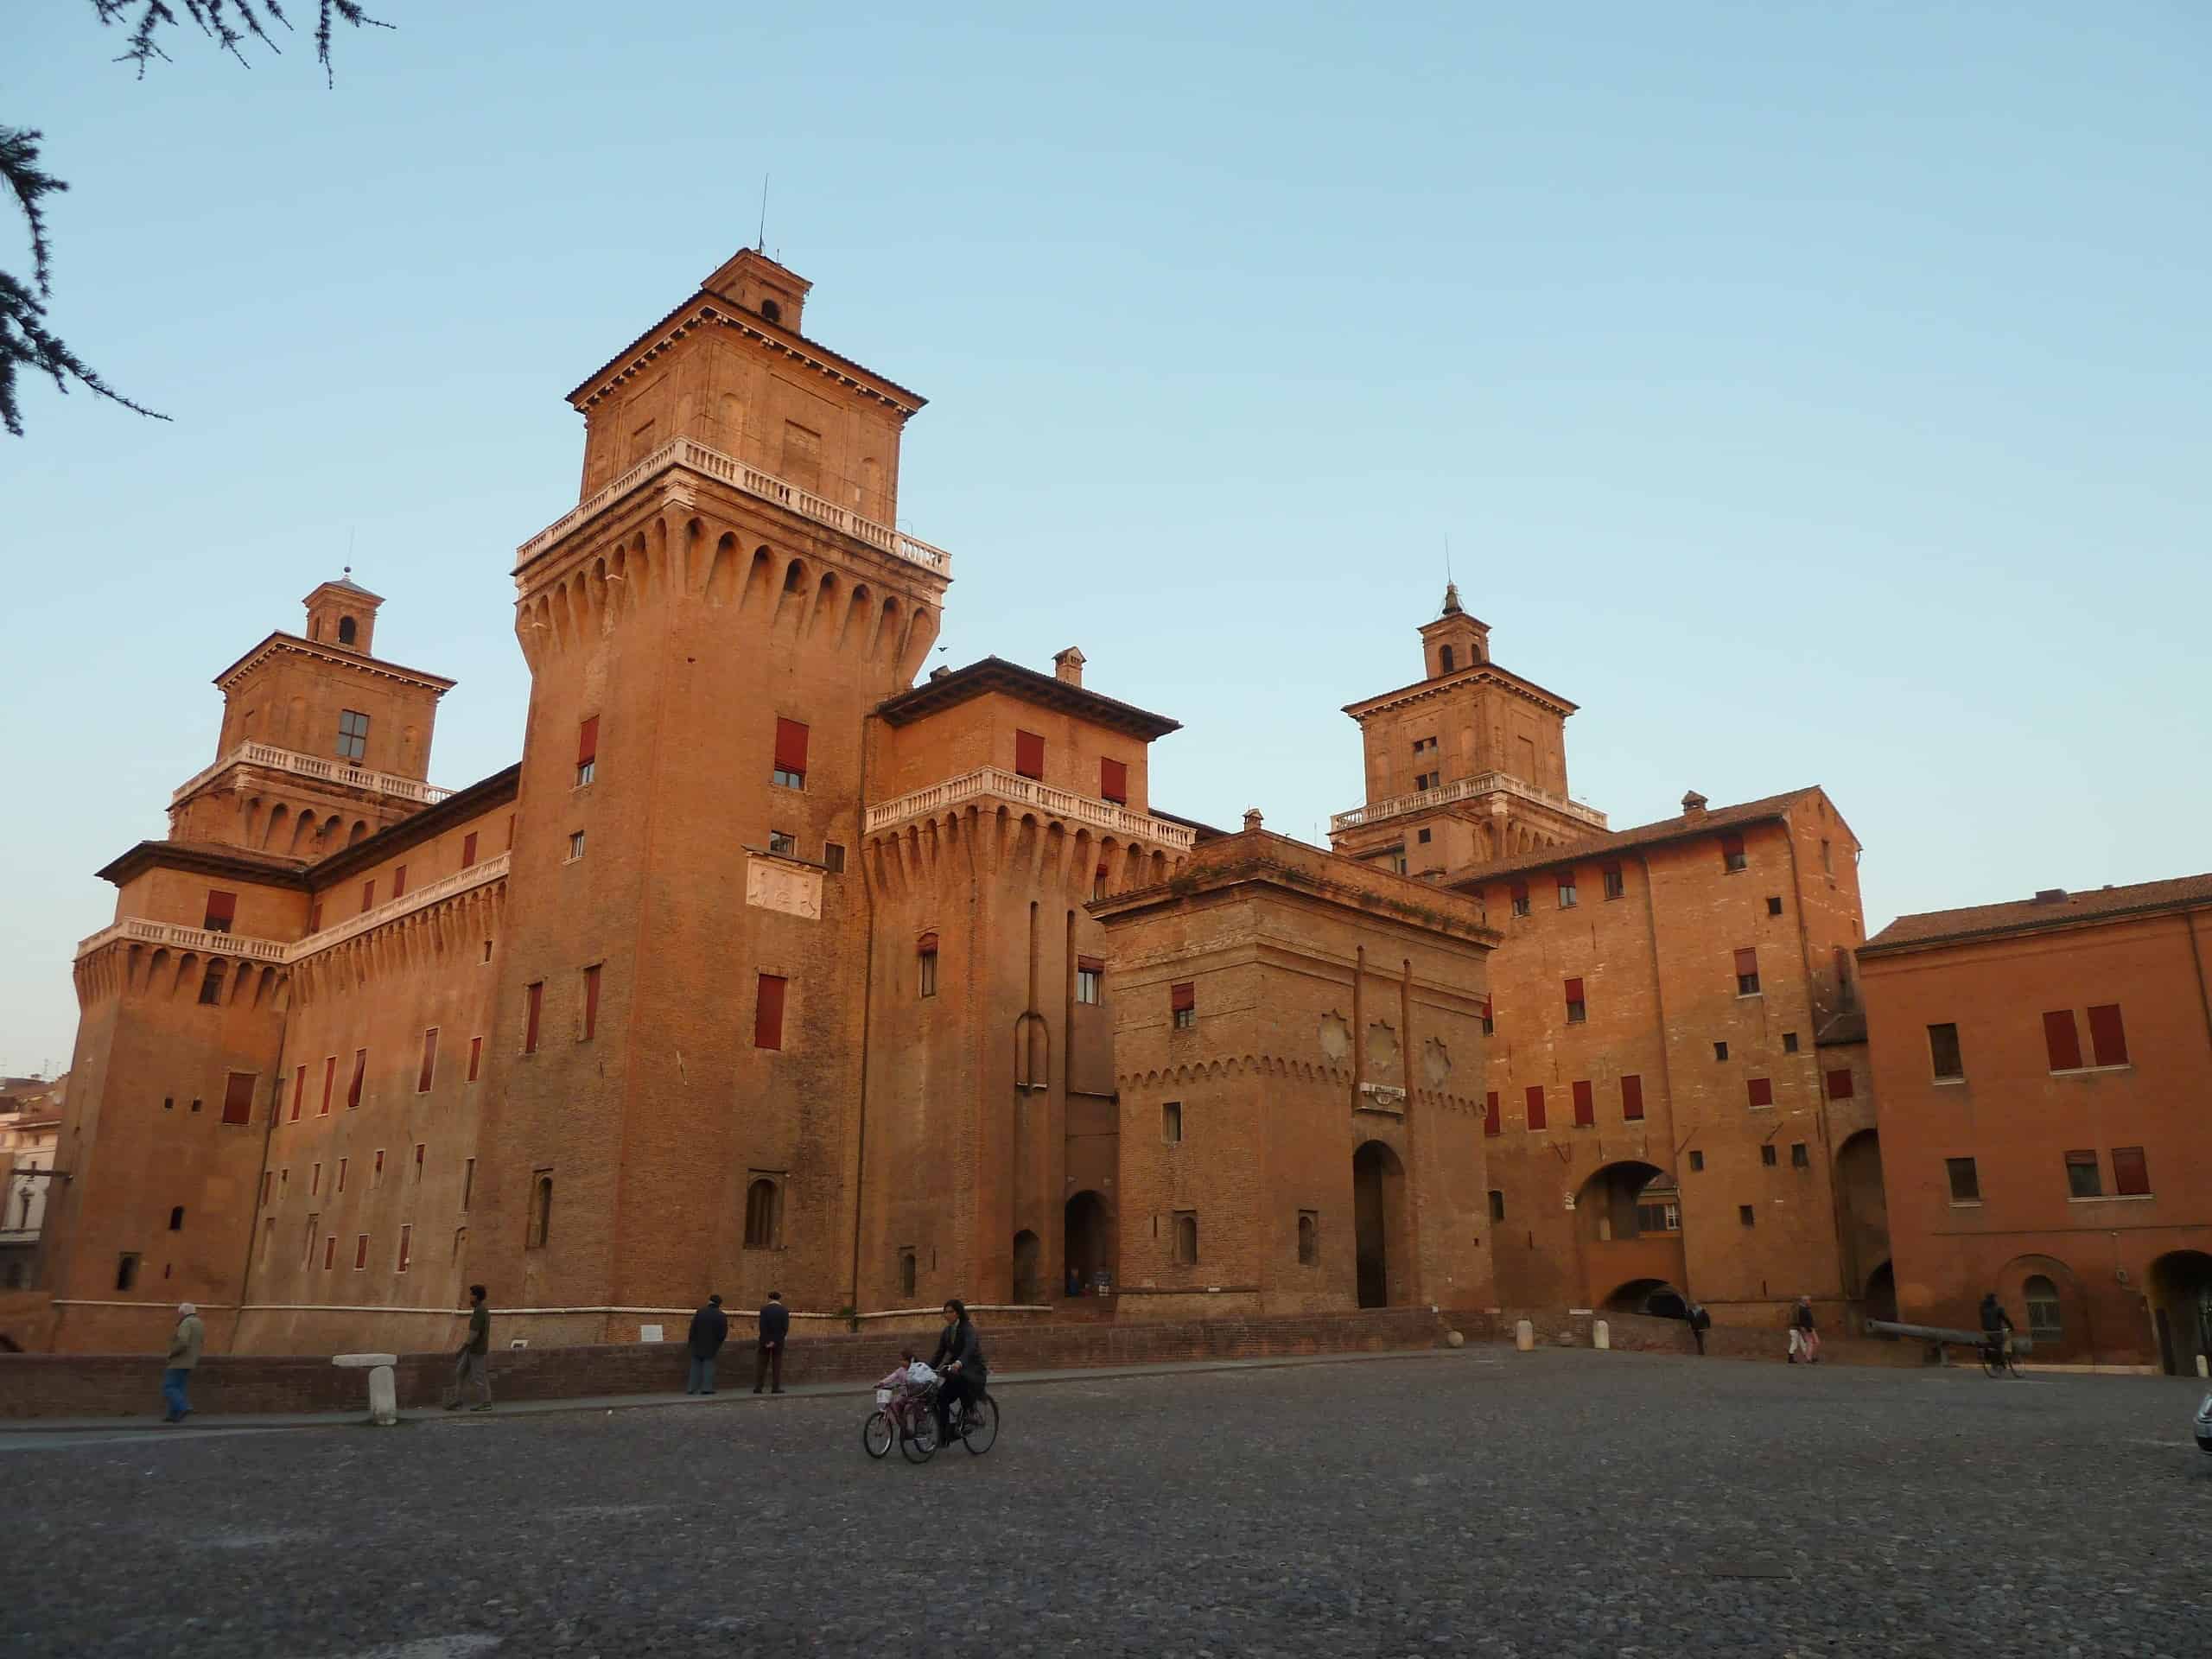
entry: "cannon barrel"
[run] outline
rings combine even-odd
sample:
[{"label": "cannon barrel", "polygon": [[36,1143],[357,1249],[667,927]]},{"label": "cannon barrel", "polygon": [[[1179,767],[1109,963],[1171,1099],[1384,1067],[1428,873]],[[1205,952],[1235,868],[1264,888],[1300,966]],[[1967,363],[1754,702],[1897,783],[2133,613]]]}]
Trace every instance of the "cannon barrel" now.
[{"label": "cannon barrel", "polygon": [[[1880,1320],[1867,1320],[1865,1327],[1870,1333],[1903,1337],[1937,1343],[1978,1346],[1986,1340],[1986,1333],[1977,1330],[1928,1326]],[[2016,1356],[2032,1351],[2032,1340],[2016,1332],[2012,1334],[2012,1350]]]}]

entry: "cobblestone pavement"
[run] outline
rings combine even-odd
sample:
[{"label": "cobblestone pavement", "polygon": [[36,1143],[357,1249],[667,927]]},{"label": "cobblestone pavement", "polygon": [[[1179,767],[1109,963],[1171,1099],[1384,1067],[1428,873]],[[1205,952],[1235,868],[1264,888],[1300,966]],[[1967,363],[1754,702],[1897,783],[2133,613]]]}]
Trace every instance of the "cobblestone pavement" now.
[{"label": "cobblestone pavement", "polygon": [[863,1399],[737,1399],[647,1411],[453,1420],[400,1427],[75,1438],[7,1458],[1,1649],[40,1656],[283,1655],[317,1659],[519,1659],[520,1656],[830,1651],[969,1656],[995,1653],[1573,1656],[2033,1654],[2084,1659],[2212,1653],[2212,1464],[2188,1439],[2196,1384],[2164,1379],[2027,1378],[1488,1349],[1343,1365],[1007,1387],[999,1446],[979,1459],[956,1447],[924,1467],[868,1460],[859,1442]]}]

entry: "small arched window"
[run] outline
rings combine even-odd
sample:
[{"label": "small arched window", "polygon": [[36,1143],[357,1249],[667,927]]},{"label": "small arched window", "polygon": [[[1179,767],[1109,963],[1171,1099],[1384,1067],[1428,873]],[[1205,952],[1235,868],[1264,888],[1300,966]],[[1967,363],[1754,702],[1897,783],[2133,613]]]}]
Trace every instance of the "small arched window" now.
[{"label": "small arched window", "polygon": [[754,1179],[748,1187],[747,1195],[744,1247],[749,1249],[772,1249],[776,1247],[779,1217],[779,1189],[774,1180],[765,1177]]},{"label": "small arched window", "polygon": [[1455,665],[1455,655],[1453,647],[1446,645],[1440,647],[1440,672],[1446,674],[1453,672]]},{"label": "small arched window", "polygon": [[1317,1217],[1309,1213],[1302,1213],[1298,1217],[1297,1232],[1298,1260],[1300,1265],[1314,1265],[1319,1262]]},{"label": "small arched window", "polygon": [[198,995],[198,1002],[203,1005],[214,1005],[219,1003],[223,989],[225,972],[223,963],[213,962],[208,964],[205,971]]},{"label": "small arched window", "polygon": [[354,618],[348,615],[340,617],[338,626],[338,640],[340,644],[350,645],[355,643],[357,633],[357,625]]},{"label": "small arched window", "polygon": [[918,1267],[916,1252],[912,1248],[900,1249],[899,1260],[899,1293],[903,1298],[911,1299],[917,1294]]},{"label": "small arched window", "polygon": [[2023,1289],[2031,1338],[2037,1342],[2056,1342],[2063,1335],[2063,1321],[2058,1292],[2053,1281],[2048,1277],[2037,1274],[2026,1279]]},{"label": "small arched window", "polygon": [[759,310],[761,316],[768,321],[779,323],[781,320],[780,306],[775,300],[764,298],[760,304]]},{"label": "small arched window", "polygon": [[525,1247],[533,1249],[545,1247],[550,1236],[550,1217],[553,1195],[553,1179],[550,1173],[540,1173],[534,1182]]},{"label": "small arched window", "polygon": [[1186,1213],[1177,1216],[1175,1222],[1176,1262],[1179,1265],[1196,1265],[1198,1260],[1198,1224],[1194,1214]]}]

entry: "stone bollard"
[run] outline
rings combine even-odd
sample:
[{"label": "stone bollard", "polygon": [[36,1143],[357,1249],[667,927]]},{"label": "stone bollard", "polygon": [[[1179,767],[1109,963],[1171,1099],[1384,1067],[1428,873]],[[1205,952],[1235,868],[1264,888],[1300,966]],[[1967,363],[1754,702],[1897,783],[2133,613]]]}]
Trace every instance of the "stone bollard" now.
[{"label": "stone bollard", "polygon": [[390,1354],[355,1354],[334,1357],[333,1364],[342,1369],[367,1370],[370,1422],[376,1426],[395,1426],[398,1420],[397,1414],[395,1369],[397,1356]]},{"label": "stone bollard", "polygon": [[1532,1321],[1527,1319],[1521,1319],[1515,1323],[1515,1339],[1516,1350],[1522,1352],[1532,1352],[1535,1345],[1535,1332]]},{"label": "stone bollard", "polygon": [[1457,1330],[1447,1331],[1446,1343],[1448,1348],[1457,1350],[1463,1346],[1465,1342],[1464,1333]]},{"label": "stone bollard", "polygon": [[1592,1329],[1592,1349],[1599,1351],[1608,1351],[1610,1347],[1610,1334],[1608,1322],[1603,1319],[1594,1320]]}]

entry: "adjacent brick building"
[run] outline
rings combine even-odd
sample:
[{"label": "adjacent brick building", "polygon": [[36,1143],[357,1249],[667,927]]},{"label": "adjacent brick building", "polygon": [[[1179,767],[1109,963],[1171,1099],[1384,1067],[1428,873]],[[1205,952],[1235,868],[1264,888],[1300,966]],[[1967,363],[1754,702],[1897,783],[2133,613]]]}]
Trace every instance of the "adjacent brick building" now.
[{"label": "adjacent brick building", "polygon": [[2212,1346],[2212,1014],[2205,967],[2212,954],[2212,874],[2083,893],[2046,891],[2028,900],[1901,917],[1860,951],[1901,1313],[1908,1319],[1972,1327],[1981,1295],[1993,1289],[2041,1357],[2192,1373]]}]

